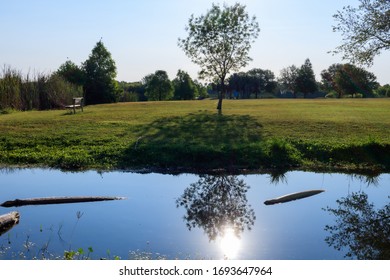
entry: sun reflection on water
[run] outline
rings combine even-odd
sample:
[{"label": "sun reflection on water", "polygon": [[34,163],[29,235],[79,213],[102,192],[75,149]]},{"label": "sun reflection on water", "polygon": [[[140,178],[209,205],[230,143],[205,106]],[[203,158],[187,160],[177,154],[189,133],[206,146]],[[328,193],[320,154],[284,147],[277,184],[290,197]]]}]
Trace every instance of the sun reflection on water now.
[{"label": "sun reflection on water", "polygon": [[220,240],[220,246],[222,253],[223,253],[225,258],[230,259],[235,259],[238,255],[239,251],[241,247],[241,241],[234,231],[234,229],[230,227],[226,227],[224,231],[224,233]]}]

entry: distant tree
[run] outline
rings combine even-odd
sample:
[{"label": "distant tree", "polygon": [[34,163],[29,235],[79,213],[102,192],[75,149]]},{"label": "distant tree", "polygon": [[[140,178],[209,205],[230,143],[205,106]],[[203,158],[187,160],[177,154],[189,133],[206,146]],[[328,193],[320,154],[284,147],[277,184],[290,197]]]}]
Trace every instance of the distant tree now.
[{"label": "distant tree", "polygon": [[377,88],[378,84],[376,80],[376,76],[373,73],[369,72],[362,68],[355,66],[351,64],[344,64],[341,70],[336,73],[335,80],[338,90],[344,95],[354,95],[357,93],[363,94],[363,97],[371,97],[373,94],[373,90]]},{"label": "distant tree", "polygon": [[73,84],[81,86],[84,86],[85,82],[85,72],[83,68],[78,66],[73,62],[69,60],[68,60],[60,66],[56,72],[56,74],[57,74],[63,77],[64,79]]},{"label": "distant tree", "polygon": [[260,93],[264,91],[267,92],[272,92],[276,87],[275,75],[272,71],[255,68],[247,72],[252,91],[255,93],[255,98],[257,98]]},{"label": "distant tree", "polygon": [[197,17],[191,16],[186,29],[188,36],[184,39],[179,38],[178,45],[183,49],[185,53],[193,62],[201,67],[200,77],[209,79],[212,82],[218,81],[220,88],[217,109],[221,114],[222,108],[222,100],[226,90],[225,80],[228,74],[232,71],[237,71],[248,64],[251,59],[248,55],[251,45],[258,36],[260,30],[255,17],[250,18],[243,5],[237,3],[232,6],[225,5],[222,7],[212,3],[212,8],[204,15]]},{"label": "distant tree", "polygon": [[130,82],[120,81],[122,82],[118,82],[118,84],[120,91],[119,101],[124,102],[146,101],[146,97],[144,97],[144,87],[141,82]]},{"label": "distant tree", "polygon": [[244,72],[235,73],[229,77],[228,82],[229,87],[230,91],[236,91],[240,93],[242,98],[250,98],[250,94],[254,93],[256,99],[261,92],[272,92],[276,88],[277,84],[274,73],[272,71],[255,68],[254,69]]},{"label": "distant tree", "polygon": [[317,91],[318,90],[317,83],[316,81],[314,72],[312,68],[312,65],[309,59],[306,59],[304,64],[298,69],[298,71],[297,75],[295,79],[295,91],[303,93],[304,97],[305,99],[309,93],[313,93]]},{"label": "distant tree", "polygon": [[138,101],[147,101],[147,97],[145,95],[145,86],[141,81],[139,82],[132,82],[128,84],[128,90],[129,92],[133,92],[137,93],[138,97]]},{"label": "distant tree", "polygon": [[196,80],[194,80],[194,84],[197,90],[197,98],[202,99],[203,99],[209,96],[208,95],[207,87],[203,85],[203,84]]},{"label": "distant tree", "polygon": [[297,80],[299,69],[294,64],[290,66],[282,69],[279,76],[278,81],[283,91],[287,91],[292,92],[295,98],[297,97],[296,78]]},{"label": "distant tree", "polygon": [[343,53],[343,59],[348,59],[352,63],[371,65],[375,56],[381,53],[381,51],[390,49],[390,0],[359,0],[360,4],[357,8],[349,6],[344,7],[342,11],[338,11],[334,16],[335,20],[337,21],[337,25],[333,27],[333,31],[340,32],[343,38],[343,43],[335,49],[335,53]]},{"label": "distant tree", "polygon": [[116,102],[120,91],[116,79],[115,81],[116,73],[116,67],[115,62],[112,58],[110,53],[101,41],[98,41],[92,51],[92,52],[87,60],[82,64],[85,72],[85,99],[88,104],[95,104]]},{"label": "distant tree", "polygon": [[338,89],[337,91],[337,86],[334,78],[335,78],[337,72],[342,70],[343,65],[341,64],[332,64],[332,65],[328,67],[328,69],[323,70],[320,75],[321,75],[321,87],[324,91],[328,92],[335,91],[339,93],[339,98],[341,97],[341,93]]},{"label": "distant tree", "polygon": [[198,95],[198,91],[196,86],[188,73],[182,70],[178,70],[176,77],[173,81],[174,91],[174,99],[179,100],[190,100],[194,99]]},{"label": "distant tree", "polygon": [[150,100],[159,101],[172,99],[173,95],[173,87],[171,82],[166,71],[162,70],[157,70],[154,74],[150,74],[144,77],[143,82],[145,89],[145,96]]},{"label": "distant tree", "polygon": [[390,97],[390,85],[388,84],[381,86],[377,88],[374,92],[378,97]]},{"label": "distant tree", "polygon": [[373,92],[379,85],[376,80],[376,76],[372,73],[367,71],[360,67],[355,66],[351,64],[333,64],[327,69],[322,71],[321,74],[323,87],[327,89],[327,91],[333,91],[337,92],[339,99],[344,95],[349,95],[362,94],[363,97],[368,97],[373,96]]},{"label": "distant tree", "polygon": [[239,93],[240,97],[246,99],[246,98],[250,98],[251,91],[251,87],[252,87],[249,75],[245,72],[238,72],[240,73],[235,73],[230,76],[228,80],[228,87],[230,91],[235,91]]}]

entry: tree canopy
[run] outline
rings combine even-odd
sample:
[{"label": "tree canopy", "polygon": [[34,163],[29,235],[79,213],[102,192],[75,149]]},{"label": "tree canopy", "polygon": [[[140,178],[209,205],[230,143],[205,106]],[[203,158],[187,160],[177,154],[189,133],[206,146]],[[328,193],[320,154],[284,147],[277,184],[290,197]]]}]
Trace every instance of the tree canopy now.
[{"label": "tree canopy", "polygon": [[187,56],[196,64],[200,66],[201,70],[199,73],[201,78],[210,80],[211,82],[218,81],[220,85],[219,101],[217,108],[221,113],[222,107],[222,100],[225,89],[225,80],[228,74],[232,71],[237,71],[241,68],[246,66],[251,59],[248,55],[251,45],[258,36],[260,30],[255,17],[250,18],[243,5],[237,3],[231,6],[224,5],[223,7],[213,4],[211,9],[204,15],[197,17],[191,16],[186,29],[188,36],[183,39],[179,39],[178,44],[184,51]]},{"label": "tree canopy", "polygon": [[257,68],[255,68],[245,72],[235,73],[229,77],[228,81],[229,83],[229,89],[239,92],[242,98],[249,98],[252,93],[254,92],[256,99],[261,92],[272,92],[276,88],[277,84],[275,80],[275,76],[273,72],[269,70],[265,70]]},{"label": "tree canopy", "polygon": [[300,92],[304,94],[304,98],[306,98],[309,93],[313,93],[317,91],[318,88],[317,85],[314,72],[312,66],[312,65],[309,59],[306,59],[303,65],[299,68],[295,82],[295,88],[297,92]]},{"label": "tree canopy", "polygon": [[296,96],[296,79],[298,75],[299,69],[299,68],[294,65],[292,65],[282,69],[279,76],[278,81],[284,91],[289,91],[293,93],[295,98]]},{"label": "tree canopy", "polygon": [[162,70],[158,70],[154,73],[148,75],[144,77],[143,82],[145,86],[145,96],[150,100],[159,101],[171,99],[173,95],[173,87],[171,82],[166,71]]},{"label": "tree canopy", "polygon": [[116,68],[115,61],[111,58],[111,53],[107,50],[102,41],[96,42],[96,44],[87,60],[82,64],[86,75],[84,88],[85,90],[85,97],[87,104],[92,104],[111,103],[117,101],[119,90],[117,82],[115,79],[116,75]]},{"label": "tree canopy", "polygon": [[56,72],[56,74],[57,74],[61,76],[66,80],[71,83],[76,85],[83,86],[85,82],[85,73],[83,69],[75,64],[75,63],[68,59],[65,63],[62,64]]},{"label": "tree canopy", "polygon": [[337,92],[339,98],[343,96],[349,95],[353,96],[358,93],[365,97],[372,97],[374,91],[379,85],[376,80],[376,76],[372,73],[360,67],[355,66],[351,64],[332,64],[328,69],[321,71],[322,82],[325,90]]},{"label": "tree canopy", "polygon": [[297,93],[303,93],[305,99],[309,93],[315,93],[318,89],[317,84],[312,66],[312,65],[309,59],[306,59],[303,65],[299,68],[294,65],[292,65],[281,70],[279,79],[278,79],[281,86],[283,90],[292,92],[295,98],[297,97]]},{"label": "tree canopy", "polygon": [[198,91],[196,86],[188,73],[182,70],[178,70],[176,77],[173,81],[174,91],[174,99],[179,100],[191,100],[195,98],[198,94]]},{"label": "tree canopy", "polygon": [[333,27],[333,31],[340,32],[343,38],[342,44],[336,48],[335,53],[343,53],[343,59],[347,59],[352,63],[371,65],[375,56],[381,53],[381,51],[390,49],[390,0],[359,0],[360,4],[357,8],[349,6],[344,7],[342,11],[338,11],[334,16],[335,20],[337,21],[337,25]]}]

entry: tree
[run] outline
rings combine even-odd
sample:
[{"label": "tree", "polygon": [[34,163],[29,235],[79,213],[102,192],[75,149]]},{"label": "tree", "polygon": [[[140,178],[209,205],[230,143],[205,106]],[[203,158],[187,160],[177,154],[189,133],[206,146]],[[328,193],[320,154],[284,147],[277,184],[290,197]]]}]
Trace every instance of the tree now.
[{"label": "tree", "polygon": [[83,68],[85,72],[85,99],[88,104],[95,104],[116,102],[120,91],[116,79],[115,81],[116,73],[116,67],[115,62],[112,58],[110,53],[101,41],[99,41],[92,50],[92,52],[87,60],[83,64]]},{"label": "tree", "polygon": [[160,101],[165,100],[171,99],[173,96],[173,87],[171,82],[166,71],[162,70],[157,70],[154,74],[150,74],[144,77],[143,82],[145,86],[145,96],[150,100]]},{"label": "tree", "polygon": [[278,81],[281,86],[283,91],[289,91],[293,93],[295,99],[297,97],[296,86],[296,81],[298,74],[299,70],[294,64],[290,66],[282,69],[279,76]]},{"label": "tree", "polygon": [[338,93],[339,94],[339,98],[341,97],[341,93],[337,88],[335,77],[338,71],[341,71],[343,65],[341,64],[332,64],[332,65],[328,67],[328,69],[323,70],[320,75],[321,75],[321,87],[324,91],[329,92],[334,91]]},{"label": "tree", "polygon": [[378,83],[376,81],[376,77],[373,73],[369,72],[362,68],[355,66],[351,64],[344,64],[340,70],[336,73],[335,80],[336,85],[338,89],[342,95],[350,95],[354,96],[356,93],[360,93],[364,97],[372,97],[374,89],[378,87]]},{"label": "tree", "polygon": [[244,73],[244,72],[235,73],[229,77],[228,82],[230,92],[231,91],[236,91],[240,93],[243,98],[250,98],[251,93],[255,94],[256,99],[260,93],[264,91],[267,92],[272,92],[276,88],[277,84],[275,80],[275,76],[273,72],[269,70],[266,70],[255,68],[249,71]]},{"label": "tree", "polygon": [[197,90],[197,98],[202,99],[206,98],[208,95],[208,90],[207,86],[203,85],[203,84],[196,80],[193,81],[195,86]]},{"label": "tree", "polygon": [[70,60],[67,60],[66,62],[62,64],[56,72],[56,74],[57,74],[63,77],[64,79],[73,84],[81,86],[84,86],[85,82],[85,73],[83,69]]},{"label": "tree", "polygon": [[369,97],[373,96],[373,91],[379,86],[376,80],[376,76],[372,73],[367,71],[360,67],[355,66],[351,64],[333,64],[327,69],[321,72],[322,81],[324,88],[330,91],[334,91],[338,93],[338,97],[340,98],[344,95],[350,95],[352,96],[358,93],[365,97]]},{"label": "tree", "polygon": [[272,71],[255,68],[247,72],[252,91],[255,93],[255,98],[259,97],[258,96],[262,91],[271,92],[276,88],[276,82],[274,81],[275,77],[274,73]]},{"label": "tree", "polygon": [[225,80],[228,74],[232,71],[237,71],[241,68],[246,66],[251,59],[248,55],[251,45],[258,36],[260,30],[255,17],[250,18],[243,5],[237,3],[232,6],[225,5],[222,7],[212,3],[212,8],[204,15],[197,17],[191,16],[186,29],[188,36],[183,39],[179,38],[178,45],[183,49],[185,53],[193,62],[201,67],[200,77],[204,79],[206,78],[213,82],[218,81],[220,88],[217,108],[220,114],[222,110],[222,99],[226,89]]},{"label": "tree", "polygon": [[295,79],[295,91],[300,92],[304,94],[304,98],[306,98],[309,93],[313,93],[317,91],[318,90],[317,83],[316,81],[314,72],[312,68],[312,65],[309,59],[306,59],[305,62],[300,68]]},{"label": "tree", "polygon": [[174,92],[174,99],[179,100],[191,100],[195,98],[198,94],[197,88],[193,81],[188,73],[182,70],[178,70],[176,78],[173,80]]},{"label": "tree", "polygon": [[372,65],[374,57],[379,54],[384,50],[390,49],[390,0],[359,0],[360,4],[357,8],[349,6],[344,7],[342,11],[339,11],[334,15],[337,25],[332,27],[335,32],[341,32],[343,39],[342,44],[336,48],[335,53],[343,53],[343,59],[348,59],[352,63],[368,65]]},{"label": "tree", "polygon": [[389,84],[385,84],[385,85],[378,87],[374,92],[376,96],[381,97],[390,97],[390,86]]},{"label": "tree", "polygon": [[128,82],[122,81],[117,83],[119,87],[121,92],[120,96],[119,101],[124,102],[147,101],[145,100],[147,100],[144,94],[145,90],[144,85],[140,82]]}]

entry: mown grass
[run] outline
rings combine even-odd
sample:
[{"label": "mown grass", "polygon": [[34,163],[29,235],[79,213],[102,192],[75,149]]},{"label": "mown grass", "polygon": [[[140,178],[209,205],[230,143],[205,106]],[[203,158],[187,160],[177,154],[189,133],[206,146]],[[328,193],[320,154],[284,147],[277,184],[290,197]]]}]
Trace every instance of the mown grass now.
[{"label": "mown grass", "polygon": [[228,170],[247,169],[255,170],[268,169],[294,169],[365,170],[388,171],[390,167],[390,99],[310,100],[276,100],[224,100],[223,115],[218,115],[215,109],[217,102],[212,100],[194,101],[125,103],[91,106],[86,107],[83,113],[73,115],[61,110],[47,111],[14,112],[0,115],[0,165],[21,165],[46,166],[65,169],[123,169],[150,168],[199,170],[224,169]]}]

